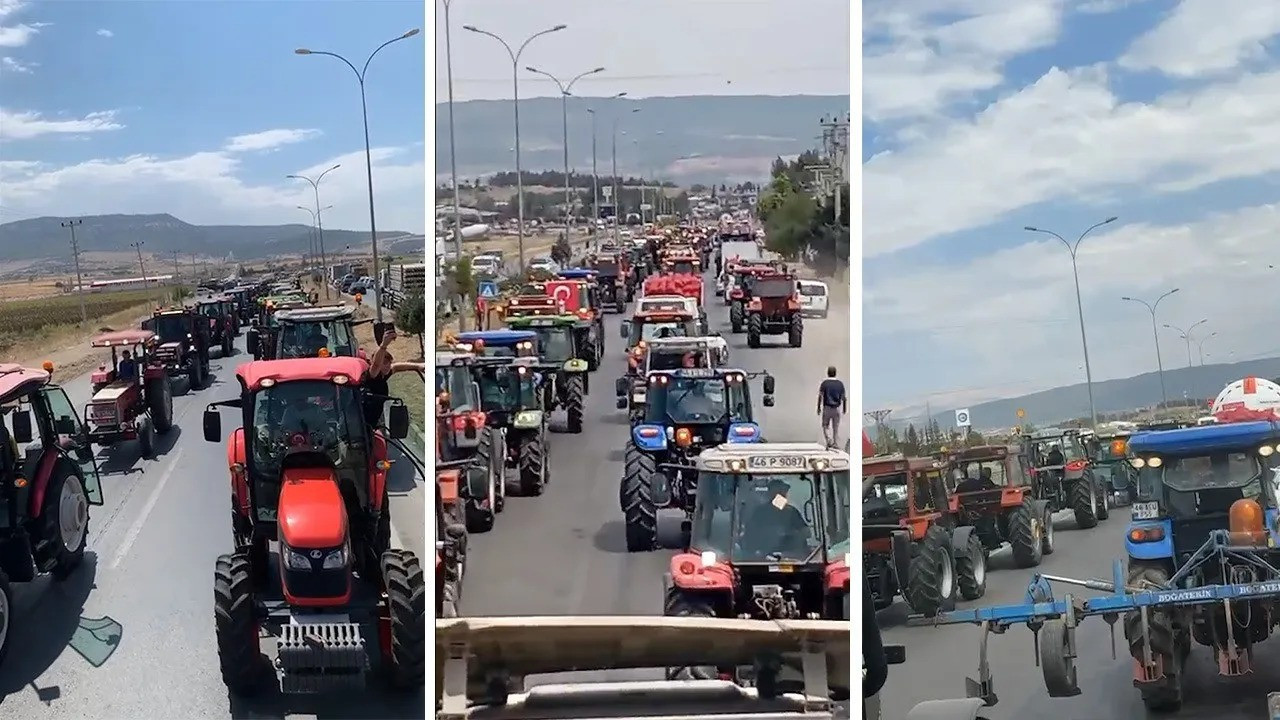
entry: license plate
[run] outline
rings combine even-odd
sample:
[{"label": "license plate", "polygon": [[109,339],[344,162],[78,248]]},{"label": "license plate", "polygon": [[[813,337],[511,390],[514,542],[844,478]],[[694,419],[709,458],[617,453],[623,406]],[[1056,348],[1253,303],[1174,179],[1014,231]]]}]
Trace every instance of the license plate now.
[{"label": "license plate", "polygon": [[748,467],[755,469],[805,469],[808,465],[807,459],[803,457],[785,456],[753,456],[748,458]]},{"label": "license plate", "polygon": [[1159,518],[1159,511],[1157,502],[1141,502],[1135,503],[1131,506],[1132,518],[1136,520],[1149,520]]}]

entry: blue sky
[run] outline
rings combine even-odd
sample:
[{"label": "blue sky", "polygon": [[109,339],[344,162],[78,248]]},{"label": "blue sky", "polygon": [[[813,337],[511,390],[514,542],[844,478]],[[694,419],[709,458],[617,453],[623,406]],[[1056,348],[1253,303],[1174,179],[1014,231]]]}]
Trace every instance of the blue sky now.
[{"label": "blue sky", "polygon": [[928,401],[938,410],[1085,381],[1070,254],[1059,240],[1023,231],[1026,224],[1051,229],[1073,240],[1088,227],[1113,215],[1120,219],[1090,234],[1078,248],[1080,286],[1094,380],[1125,377],[1156,369],[1156,349],[1149,312],[1123,295],[1153,301],[1168,289],[1180,289],[1158,306],[1160,348],[1165,368],[1187,365],[1186,342],[1177,329],[1207,318],[1191,335],[1192,361],[1221,362],[1280,354],[1270,310],[1280,299],[1280,253],[1274,240],[1280,228],[1280,71],[1275,42],[1280,30],[1280,4],[1239,0],[867,0],[864,7],[864,406],[896,408],[895,417],[911,417]]},{"label": "blue sky", "polygon": [[366,0],[343,2],[101,2],[70,0],[23,2],[0,0],[0,222],[42,215],[167,212],[189,222],[208,224],[260,224],[311,221],[296,205],[315,205],[308,184],[283,178],[290,173],[315,174],[339,162],[343,166],[326,177],[320,188],[328,227],[367,229],[368,216],[359,89],[354,72],[333,57],[294,55],[299,46],[342,54],[359,67],[376,46],[415,27],[424,32],[383,49],[369,68],[367,90],[379,229],[421,232],[425,227],[423,160],[426,22],[424,4],[418,0]]}]

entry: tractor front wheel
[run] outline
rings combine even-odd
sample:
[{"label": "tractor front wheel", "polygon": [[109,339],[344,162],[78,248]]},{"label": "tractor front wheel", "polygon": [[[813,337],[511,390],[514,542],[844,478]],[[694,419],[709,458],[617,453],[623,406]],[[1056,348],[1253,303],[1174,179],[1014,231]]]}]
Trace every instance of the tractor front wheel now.
[{"label": "tractor front wheel", "polygon": [[547,475],[546,454],[541,434],[527,436],[520,444],[518,450],[518,461],[519,484],[522,496],[537,496],[542,494],[545,488]]},{"label": "tractor front wheel", "polygon": [[[674,586],[669,586],[664,599],[664,616],[713,618],[717,616],[713,606],[703,598],[685,592]],[[714,680],[719,678],[716,668],[708,666],[666,668],[666,680]]]},{"label": "tractor front wheel", "polygon": [[927,617],[934,617],[941,611],[950,609],[954,605],[956,585],[955,559],[951,544],[951,536],[945,527],[934,525],[928,529],[918,548],[918,554],[911,560],[906,591],[906,600],[913,610]]},{"label": "tractor front wheel", "polygon": [[425,675],[425,576],[420,562],[414,553],[401,549],[392,549],[382,554],[381,568],[386,594],[390,626],[390,646],[385,649],[385,657],[389,660],[388,676],[394,688],[403,689],[422,687]]},{"label": "tractor front wheel", "polygon": [[1084,478],[1071,483],[1068,492],[1068,503],[1074,514],[1079,529],[1090,529],[1098,525],[1099,517],[1097,510],[1097,495],[1088,479]]},{"label": "tractor front wheel", "polygon": [[1028,568],[1038,566],[1042,560],[1044,544],[1044,522],[1045,514],[1036,511],[1033,503],[1028,499],[1023,504],[1010,512],[1007,521],[1007,538],[1012,550],[1015,563],[1019,568]]},{"label": "tractor front wheel", "polygon": [[657,509],[653,500],[651,482],[652,475],[658,471],[653,457],[641,451],[629,441],[624,451],[624,474],[621,487],[620,499],[625,522],[625,538],[628,552],[647,552],[657,548]]},{"label": "tractor front wheel", "polygon": [[140,451],[142,458],[147,459],[154,459],[156,455],[155,446],[155,432],[152,421],[148,416],[144,415],[139,418],[136,432]]},{"label": "tractor front wheel", "polygon": [[66,579],[83,561],[89,528],[89,504],[84,482],[80,476],[70,471],[64,465],[57,469],[46,488],[41,515],[44,539],[48,540],[44,551],[54,559],[53,576],[59,580]]},{"label": "tractor front wheel", "polygon": [[263,663],[258,634],[259,628],[256,620],[249,558],[241,552],[218,557],[215,564],[214,590],[215,632],[220,669],[224,683],[233,692],[244,696],[253,695],[261,686]]},{"label": "tractor front wheel", "polygon": [[747,320],[747,332],[748,346],[751,348],[759,348],[761,344],[761,337],[763,330],[763,320],[761,315],[757,313],[752,313]]},{"label": "tractor front wheel", "polygon": [[795,313],[789,321],[788,337],[790,346],[794,348],[798,348],[802,347],[803,335],[803,324],[799,313]]},{"label": "tractor front wheel", "polygon": [[159,434],[166,434],[173,428],[172,417],[172,387],[170,379],[165,376],[146,381],[145,393],[147,406],[155,429]]},{"label": "tractor front wheel", "polygon": [[580,373],[570,374],[566,381],[564,404],[567,418],[567,428],[569,433],[577,434],[582,432],[584,417],[585,393],[584,378]]}]

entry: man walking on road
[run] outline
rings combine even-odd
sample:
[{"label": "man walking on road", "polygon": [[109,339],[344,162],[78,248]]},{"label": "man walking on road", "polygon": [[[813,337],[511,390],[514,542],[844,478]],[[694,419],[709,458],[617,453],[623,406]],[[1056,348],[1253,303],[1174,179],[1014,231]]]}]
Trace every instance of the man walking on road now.
[{"label": "man walking on road", "polygon": [[817,411],[821,419],[824,437],[828,448],[834,449],[839,447],[840,418],[847,413],[847,394],[844,384],[836,378],[837,372],[835,366],[828,366],[827,371],[827,378],[822,381],[818,390],[817,405]]}]

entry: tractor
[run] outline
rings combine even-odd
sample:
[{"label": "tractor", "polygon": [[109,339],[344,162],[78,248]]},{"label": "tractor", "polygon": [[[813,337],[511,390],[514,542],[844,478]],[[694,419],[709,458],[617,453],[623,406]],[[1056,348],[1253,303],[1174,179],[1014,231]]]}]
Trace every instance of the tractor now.
[{"label": "tractor", "polygon": [[689,515],[693,509],[698,475],[684,468],[706,448],[728,443],[756,443],[762,440],[751,397],[749,380],[763,375],[763,405],[770,408],[774,403],[775,378],[767,373],[748,373],[740,370],[717,368],[713,369],[686,369],[650,372],[647,377],[644,418],[632,427],[624,449],[624,464],[620,487],[620,508],[624,517],[626,546],[630,553],[656,550],[658,509],[677,508]]},{"label": "tractor", "polygon": [[987,445],[956,449],[939,453],[936,459],[946,467],[950,511],[964,524],[974,528],[974,533],[985,551],[992,552],[1008,544],[1016,567],[1028,568],[1040,565],[1043,557],[1055,552],[1055,536],[1052,506],[1033,495],[1029,471],[1029,462],[1017,446]]},{"label": "tractor", "polygon": [[500,329],[494,330],[471,331],[456,334],[453,348],[461,352],[471,352],[481,357],[509,358],[537,356],[538,334],[532,331]]},{"label": "tractor", "polygon": [[[420,559],[409,550],[393,548],[387,478],[389,468],[388,439],[406,438],[410,422],[406,405],[391,397],[386,430],[367,424],[363,410],[371,397],[362,384],[369,366],[360,358],[332,357],[249,362],[237,368],[241,397],[209,404],[203,416],[204,438],[211,443],[223,440],[219,407],[240,410],[241,421],[226,441],[231,482],[233,552],[216,558],[214,574],[215,631],[222,679],[231,692],[248,696],[266,689],[268,678],[284,694],[346,692],[365,688],[369,670],[376,665],[393,686],[406,689],[422,686],[425,669],[425,578]],[[277,657],[273,671],[264,662],[261,634],[275,638]]]},{"label": "tractor", "polygon": [[697,319],[682,303],[676,306],[673,298],[673,305],[659,310],[637,310],[630,319],[623,321],[620,325],[619,336],[626,341],[626,347],[629,352],[640,344],[662,337],[689,337],[703,334]]},{"label": "tractor", "polygon": [[541,495],[550,479],[547,450],[547,414],[544,410],[538,359],[533,357],[479,357],[469,364],[480,391],[481,406],[488,426],[501,435],[501,446],[507,449],[503,466],[516,468],[520,493],[526,496]]},{"label": "tractor", "polygon": [[590,349],[587,329],[579,318],[570,315],[509,317],[507,323],[513,330],[527,330],[537,334],[537,354],[540,361],[538,371],[545,377],[540,386],[543,410],[548,414],[557,409],[565,410],[568,433],[582,433],[586,397],[589,392],[589,361],[582,358],[582,353]]},{"label": "tractor", "polygon": [[192,312],[207,320],[208,326],[209,346],[220,348],[221,357],[226,358],[231,356],[234,352],[234,342],[237,326],[234,314],[229,307],[230,303],[221,296],[197,298],[190,307]]},{"label": "tractor", "polygon": [[[155,362],[154,355],[157,339],[153,332],[146,330],[124,330],[101,334],[91,339],[91,347],[111,349],[111,367],[103,363],[90,377],[92,396],[84,412],[89,442],[108,447],[122,441],[137,440],[143,457],[154,458],[156,433],[166,434],[173,428],[173,413],[171,381],[163,365]],[[131,351],[136,368],[131,376],[121,377],[119,351],[123,349]]]},{"label": "tractor", "polygon": [[624,269],[621,265],[617,256],[601,254],[593,260],[591,269],[595,274],[596,281],[599,291],[602,313],[605,308],[613,309],[617,313],[624,313],[627,303],[631,300],[632,286],[627,281]]},{"label": "tractor", "polygon": [[649,371],[677,370],[683,368],[723,368],[728,361],[728,348],[725,340],[718,336],[702,337],[659,337],[647,342],[642,341],[629,353],[627,374],[615,382],[616,405],[618,409],[627,409],[632,423],[641,422],[645,415],[645,405]]},{"label": "tractor", "polygon": [[462,582],[466,571],[467,530],[454,513],[458,497],[457,490],[460,472],[471,464],[471,460],[447,462],[437,462],[433,465],[437,476],[437,490],[435,494],[436,534],[435,550],[436,554],[436,596],[435,618],[457,617],[462,593]]},{"label": "tractor", "polygon": [[202,317],[187,309],[175,308],[170,310],[157,309],[151,318],[142,322],[142,329],[154,333],[158,339],[158,345],[151,354],[156,362],[163,365],[169,376],[186,376],[189,390],[199,390],[210,382],[210,367],[208,323]]},{"label": "tractor", "polygon": [[[1079,529],[1090,529],[1109,517],[1110,494],[1093,472],[1091,459],[1078,430],[1054,428],[1048,428],[1022,435],[1023,452],[1029,459],[1032,470],[1032,491],[1035,498],[1046,503],[1052,512],[1071,509]],[[1052,451],[1056,445],[1063,456],[1058,463]]]},{"label": "tractor", "polygon": [[28,368],[13,364],[0,364],[0,666],[9,650],[10,630],[22,622],[20,605],[16,601],[11,583],[28,583],[47,572],[57,581],[66,580],[83,561],[88,536],[89,506],[103,504],[99,473],[85,430],[63,388],[52,382],[52,363],[46,363],[44,369]]},{"label": "tractor", "polygon": [[437,352],[435,357],[436,397],[437,461],[473,460],[472,464],[463,471],[465,481],[458,486],[464,523],[469,532],[486,532],[492,529],[498,513],[505,508],[505,450],[502,432],[488,426],[480,395],[480,389],[473,376],[472,366],[476,360],[474,354],[451,351]]},{"label": "tractor", "polygon": [[802,346],[803,332],[803,320],[795,277],[788,273],[759,274],[751,284],[751,296],[746,305],[746,329],[749,348],[760,348],[761,336],[785,334],[791,347],[798,348]]},{"label": "tractor", "polygon": [[[533,329],[522,325],[517,321],[523,318],[555,316],[563,318],[571,316],[574,320],[572,327],[574,350],[572,357],[584,360],[587,364],[587,370],[593,372],[598,369],[604,353],[602,320],[590,310],[573,309],[575,304],[565,299],[571,297],[581,300],[580,294],[590,294],[590,289],[585,283],[562,281],[552,281],[535,288],[529,288],[529,292],[547,293],[539,295],[529,294],[515,297],[507,304],[505,321],[507,326],[513,329]],[[559,327],[564,324],[563,319],[554,326]]]},{"label": "tractor", "polygon": [[973,527],[964,523],[951,509],[942,464],[931,458],[909,457],[895,454],[864,457],[862,462],[863,482],[863,571],[877,609],[888,608],[899,594],[913,611],[928,617],[955,606],[957,592],[966,600],[978,599],[985,594],[987,553]]},{"label": "tractor", "polygon": [[[282,309],[276,311],[270,321],[265,336],[261,327],[249,332],[249,339],[258,338],[256,345],[266,359],[281,359],[315,357],[365,357],[355,333],[355,327],[372,322],[372,319],[355,319],[355,306],[343,304]],[[265,337],[269,342],[262,342]]]},{"label": "tractor", "polygon": [[1133,433],[1126,431],[1110,431],[1103,433],[1099,433],[1088,449],[1093,460],[1092,468],[1099,481],[1109,494],[1113,506],[1130,506],[1136,488],[1137,472],[1130,463],[1127,448],[1127,440]]},{"label": "tractor", "polygon": [[772,265],[752,264],[735,264],[728,272],[728,283],[725,296],[729,309],[729,317],[732,333],[741,333],[746,329],[747,309],[753,295],[753,287],[758,277],[775,274],[776,270]]},{"label": "tractor", "polygon": [[599,358],[603,357],[606,349],[606,338],[604,329],[602,305],[599,286],[594,272],[588,269],[570,268],[561,271],[558,275],[559,279],[544,284],[546,294],[559,302],[564,303],[564,312],[575,315],[582,319],[590,322],[592,326],[592,341],[596,347],[595,352],[597,359],[590,369],[595,372],[599,365]]}]

